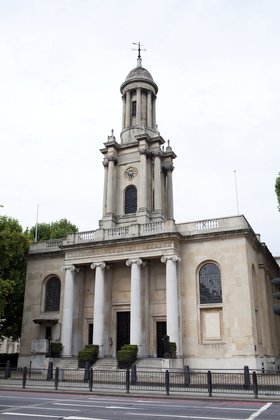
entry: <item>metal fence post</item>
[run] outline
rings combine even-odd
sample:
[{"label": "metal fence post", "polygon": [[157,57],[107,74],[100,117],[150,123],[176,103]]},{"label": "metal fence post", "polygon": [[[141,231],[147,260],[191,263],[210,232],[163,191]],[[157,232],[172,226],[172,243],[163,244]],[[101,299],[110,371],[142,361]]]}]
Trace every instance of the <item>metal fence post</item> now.
[{"label": "metal fence post", "polygon": [[126,393],[129,393],[130,383],[130,371],[128,368],[126,371]]},{"label": "metal fence post", "polygon": [[56,367],[55,372],[55,390],[59,389],[58,388],[59,376],[59,369],[60,368]]},{"label": "metal fence post", "polygon": [[207,377],[208,393],[209,397],[212,397],[212,388],[213,390],[212,381],[212,376],[211,371],[208,371],[207,373]]},{"label": "metal fence post", "polygon": [[253,380],[253,385],[254,397],[257,398],[258,398],[258,390],[257,375],[255,371],[254,371],[252,376]]},{"label": "metal fence post", "polygon": [[26,385],[27,375],[27,367],[24,367],[23,369],[22,384],[23,389],[25,389]]},{"label": "metal fence post", "polygon": [[93,369],[91,368],[89,372],[89,391],[92,392],[93,386]]},{"label": "metal fence post", "polygon": [[165,375],[165,381],[166,391],[166,395],[169,395],[170,393],[170,379],[169,372],[170,371],[166,370]]},{"label": "metal fence post", "polygon": [[244,366],[244,389],[249,390],[250,388],[250,377],[249,368],[248,366]]},{"label": "metal fence post", "polygon": [[191,382],[190,379],[190,371],[189,366],[185,366],[184,369],[184,384],[185,386],[189,386]]}]

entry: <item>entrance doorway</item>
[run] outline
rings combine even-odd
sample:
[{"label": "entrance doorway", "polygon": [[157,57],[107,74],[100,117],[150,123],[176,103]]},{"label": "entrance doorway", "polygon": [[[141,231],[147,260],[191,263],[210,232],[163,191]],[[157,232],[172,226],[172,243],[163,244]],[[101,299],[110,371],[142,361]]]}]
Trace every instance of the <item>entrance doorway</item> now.
[{"label": "entrance doorway", "polygon": [[117,351],[120,350],[122,345],[126,344],[130,344],[130,312],[128,311],[126,312],[117,312]]},{"label": "entrance doorway", "polygon": [[158,358],[162,358],[164,355],[164,341],[163,339],[167,332],[166,323],[166,321],[158,321],[160,322],[156,322],[156,327],[157,345],[157,356]]},{"label": "entrance doorway", "polygon": [[92,344],[93,342],[93,323],[89,323],[88,326],[88,344]]}]

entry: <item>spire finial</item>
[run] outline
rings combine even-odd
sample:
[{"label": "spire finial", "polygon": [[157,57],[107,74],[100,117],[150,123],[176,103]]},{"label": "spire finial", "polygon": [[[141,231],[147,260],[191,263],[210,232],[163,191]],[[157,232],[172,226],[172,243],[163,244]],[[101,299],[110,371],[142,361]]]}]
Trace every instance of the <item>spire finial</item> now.
[{"label": "spire finial", "polygon": [[141,51],[145,51],[147,50],[140,47],[144,45],[139,42],[135,43],[134,41],[133,44],[133,45],[137,45],[137,49],[135,48],[132,50],[137,50],[138,52],[137,63],[137,67],[142,67],[142,64]]}]

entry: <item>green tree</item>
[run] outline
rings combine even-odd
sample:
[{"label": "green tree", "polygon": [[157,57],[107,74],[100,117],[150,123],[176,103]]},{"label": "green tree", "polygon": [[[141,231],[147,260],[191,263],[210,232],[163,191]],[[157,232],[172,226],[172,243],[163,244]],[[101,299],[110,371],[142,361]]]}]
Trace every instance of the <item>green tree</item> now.
[{"label": "green tree", "polygon": [[280,212],[280,174],[279,172],[277,179],[276,177],[275,190],[277,196],[278,204],[278,209]]},{"label": "green tree", "polygon": [[28,250],[29,242],[28,238],[17,220],[6,216],[1,216],[0,219],[0,317],[1,321],[0,330],[0,336],[3,335],[15,338],[20,337],[21,327],[21,323],[23,304],[24,289],[26,270],[26,255]]},{"label": "green tree", "polygon": [[[49,223],[39,223],[37,226],[37,241],[44,240],[64,238],[69,234],[78,232],[78,227],[66,219],[61,219],[61,220]],[[36,227],[34,226],[29,230],[28,234],[30,239],[34,241],[35,235],[35,231]]]}]

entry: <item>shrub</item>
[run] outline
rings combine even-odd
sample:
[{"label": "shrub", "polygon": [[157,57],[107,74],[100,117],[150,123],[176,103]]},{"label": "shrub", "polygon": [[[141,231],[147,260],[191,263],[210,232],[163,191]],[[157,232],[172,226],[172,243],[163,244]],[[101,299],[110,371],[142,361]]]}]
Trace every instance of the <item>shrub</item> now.
[{"label": "shrub", "polygon": [[118,365],[121,369],[121,367],[129,368],[133,362],[134,360],[132,352],[128,350],[122,350],[124,349],[117,351],[117,357]]},{"label": "shrub", "polygon": [[133,361],[135,361],[137,357],[138,350],[138,346],[136,345],[128,344],[121,346],[121,350],[125,350],[131,352],[133,357]]},{"label": "shrub", "polygon": [[79,367],[85,367],[85,365],[87,362],[91,365],[95,363],[98,358],[99,348],[99,346],[97,345],[86,345],[84,349],[78,353],[78,357]]},{"label": "shrub", "polygon": [[176,358],[176,342],[169,342],[169,350],[171,358]]},{"label": "shrub", "polygon": [[55,358],[60,357],[63,345],[61,344],[63,343],[57,342],[52,342],[51,345],[51,350],[52,358],[53,356]]}]

